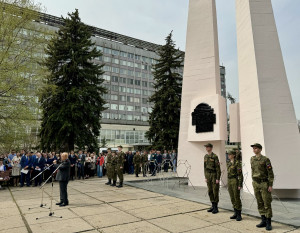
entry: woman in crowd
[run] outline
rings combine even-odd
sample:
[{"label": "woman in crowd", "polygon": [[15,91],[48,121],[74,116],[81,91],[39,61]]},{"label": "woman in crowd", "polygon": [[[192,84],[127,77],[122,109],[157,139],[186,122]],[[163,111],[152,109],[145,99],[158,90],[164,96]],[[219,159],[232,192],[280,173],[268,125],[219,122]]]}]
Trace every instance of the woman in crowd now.
[{"label": "woman in crowd", "polygon": [[20,179],[21,171],[21,167],[20,163],[21,159],[21,154],[19,153],[17,153],[15,157],[14,156],[11,162],[12,168],[12,174],[11,174],[13,178],[13,186],[18,186]]},{"label": "woman in crowd", "polygon": [[87,153],[86,155],[84,168],[86,169],[84,169],[85,179],[86,179],[90,177],[91,169],[92,164],[91,166],[91,164],[92,160],[90,154],[91,153]]},{"label": "woman in crowd", "polygon": [[97,159],[97,175],[99,178],[103,177],[103,171],[104,161],[104,157],[102,153],[100,153],[98,158]]}]

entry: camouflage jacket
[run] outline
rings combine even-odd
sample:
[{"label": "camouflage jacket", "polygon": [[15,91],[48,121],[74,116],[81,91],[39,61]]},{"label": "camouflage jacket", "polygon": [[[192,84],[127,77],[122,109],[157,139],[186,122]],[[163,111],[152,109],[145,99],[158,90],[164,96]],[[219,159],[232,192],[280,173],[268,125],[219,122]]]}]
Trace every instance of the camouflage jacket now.
[{"label": "camouflage jacket", "polygon": [[110,152],[107,156],[107,163],[109,166],[112,162],[112,155]]},{"label": "camouflage jacket", "polygon": [[252,156],[251,159],[252,179],[255,181],[260,182],[264,182],[264,181],[268,182],[268,186],[273,186],[274,176],[273,169],[271,164],[270,159],[265,156],[262,155],[258,157],[256,156]]},{"label": "camouflage jacket", "polygon": [[133,163],[137,165],[141,163],[142,162],[142,158],[141,155],[139,155],[135,154],[133,158]]},{"label": "camouflage jacket", "polygon": [[121,167],[122,166],[123,167],[125,160],[125,154],[122,150],[121,152],[118,152],[116,156],[117,158],[117,165]]},{"label": "camouflage jacket", "polygon": [[216,173],[217,175],[216,179],[219,180],[220,180],[221,173],[220,164],[218,157],[216,154],[212,153],[211,155],[206,154],[204,158],[204,170],[205,178],[207,179],[210,173]]},{"label": "camouflage jacket", "polygon": [[231,161],[227,162],[227,165],[228,179],[236,178],[238,181],[238,186],[241,187],[242,187],[243,183],[243,179],[242,166],[241,162],[237,160],[234,160],[232,163]]}]

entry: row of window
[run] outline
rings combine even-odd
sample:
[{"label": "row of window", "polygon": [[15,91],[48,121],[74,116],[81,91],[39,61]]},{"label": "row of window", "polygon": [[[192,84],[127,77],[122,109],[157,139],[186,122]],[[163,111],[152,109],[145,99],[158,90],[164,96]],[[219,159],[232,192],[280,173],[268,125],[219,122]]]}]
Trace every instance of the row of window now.
[{"label": "row of window", "polygon": [[[104,84],[101,86],[104,86],[108,91],[119,92],[125,93],[134,94],[145,96],[152,96],[154,93],[154,91],[152,91],[140,89],[133,88],[122,86],[116,85]],[[125,101],[121,99],[121,95],[119,99],[121,101]],[[106,98],[109,99],[109,97]]]},{"label": "row of window", "polygon": [[116,146],[120,144],[129,144],[140,143],[144,143],[148,142],[148,141],[145,136],[146,131],[138,130],[130,130],[132,131],[126,130],[115,130],[101,129],[99,139],[100,145],[104,137],[108,144],[115,144]]},{"label": "row of window", "polygon": [[155,77],[151,74],[153,73],[147,73],[131,70],[126,69],[117,67],[114,67],[106,65],[103,67],[103,71],[108,72],[112,72],[117,73],[123,75],[133,76],[143,78],[148,78],[152,79]]},{"label": "row of window", "polygon": [[140,55],[125,52],[112,49],[100,46],[96,46],[96,48],[99,52],[100,51],[105,54],[110,54],[116,56],[118,56],[135,60],[143,61],[150,64],[156,64],[156,60],[152,58],[145,57]]},{"label": "row of window", "polygon": [[[126,84],[127,83],[129,85],[133,85],[140,86],[142,85],[144,87],[148,87],[148,81],[135,80],[131,78],[126,78],[115,76],[113,76],[107,75],[106,74],[102,76],[103,79],[109,82],[109,81],[114,82],[118,82]],[[149,86],[153,88],[153,83],[150,83],[149,81]]]},{"label": "row of window", "polygon": [[106,108],[114,110],[127,111],[132,111],[146,113],[150,113],[152,112],[152,108],[143,107],[139,106],[124,105],[114,104],[110,104],[108,103],[104,105]]},{"label": "row of window", "polygon": [[149,118],[148,116],[142,116],[130,115],[124,114],[108,113],[104,113],[106,112],[102,113],[102,118],[105,119],[121,120],[136,121],[142,121],[147,122]]},{"label": "row of window", "polygon": [[151,65],[144,64],[131,62],[131,61],[122,60],[115,58],[114,58],[103,56],[99,57],[96,57],[95,60],[97,60],[101,61],[105,63],[111,63],[119,65],[126,66],[134,68],[138,68],[147,71],[154,71]]}]

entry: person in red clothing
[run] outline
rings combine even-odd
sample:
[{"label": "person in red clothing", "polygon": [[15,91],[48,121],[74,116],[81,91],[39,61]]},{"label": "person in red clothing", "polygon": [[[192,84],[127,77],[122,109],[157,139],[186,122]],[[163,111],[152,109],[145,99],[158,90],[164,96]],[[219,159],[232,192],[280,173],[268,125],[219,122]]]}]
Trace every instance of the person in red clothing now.
[{"label": "person in red clothing", "polygon": [[105,156],[101,153],[97,159],[96,166],[97,164],[97,175],[99,178],[103,177],[103,170],[104,160],[105,162],[104,157]]}]

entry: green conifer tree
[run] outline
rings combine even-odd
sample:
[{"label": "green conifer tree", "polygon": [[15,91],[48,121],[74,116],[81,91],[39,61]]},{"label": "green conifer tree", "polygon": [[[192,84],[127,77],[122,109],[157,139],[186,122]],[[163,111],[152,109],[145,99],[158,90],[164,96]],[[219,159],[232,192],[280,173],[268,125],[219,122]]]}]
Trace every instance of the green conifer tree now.
[{"label": "green conifer tree", "polygon": [[179,69],[183,67],[183,61],[184,53],[174,47],[176,46],[172,38],[172,31],[166,38],[166,43],[158,52],[159,59],[154,67],[154,83],[155,93],[149,98],[149,102],[155,103],[153,109],[149,116],[149,122],[150,126],[149,131],[146,132],[146,136],[155,148],[166,149],[177,149],[178,145],[178,141],[180,117],[181,96],[182,86],[182,76],[179,72]]},{"label": "green conifer tree", "polygon": [[93,59],[102,55],[95,47],[91,39],[92,34],[88,27],[81,22],[77,8],[74,13],[68,14],[69,18],[63,18],[65,23],[58,31],[55,36],[48,45],[46,52],[48,56],[43,64],[48,68],[49,72],[45,86],[41,92],[41,102],[43,113],[40,136],[41,136],[41,148],[49,150],[63,150],[68,151],[73,150],[75,145],[80,148],[87,146],[92,152],[98,148],[97,138],[100,132],[101,111],[105,110],[102,94],[106,93],[106,89],[100,85],[105,81],[101,76],[104,72],[102,70],[103,65],[93,63]]}]

